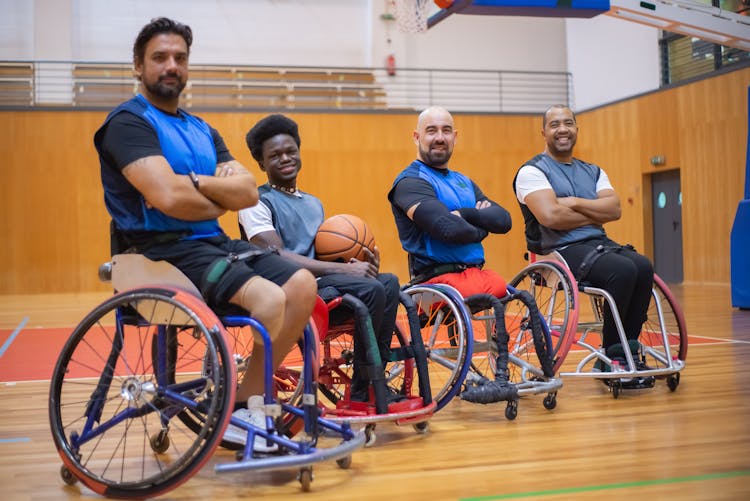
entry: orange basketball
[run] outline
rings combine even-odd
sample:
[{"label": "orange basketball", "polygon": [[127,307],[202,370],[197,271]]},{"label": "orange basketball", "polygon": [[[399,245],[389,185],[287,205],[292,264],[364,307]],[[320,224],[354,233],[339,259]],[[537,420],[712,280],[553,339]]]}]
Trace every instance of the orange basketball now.
[{"label": "orange basketball", "polygon": [[375,241],[373,233],[362,219],[354,215],[340,214],[326,219],[319,228],[315,240],[316,257],[321,260],[348,262],[352,257],[365,262],[367,258],[364,248],[374,251]]},{"label": "orange basketball", "polygon": [[442,9],[446,9],[451,7],[454,2],[454,0],[434,0],[435,4]]}]

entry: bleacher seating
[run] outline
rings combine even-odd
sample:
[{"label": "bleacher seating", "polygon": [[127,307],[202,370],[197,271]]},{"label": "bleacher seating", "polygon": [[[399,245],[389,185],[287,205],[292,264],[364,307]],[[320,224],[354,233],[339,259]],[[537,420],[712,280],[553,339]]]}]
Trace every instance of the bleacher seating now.
[{"label": "bleacher seating", "polygon": [[0,105],[17,106],[30,106],[33,102],[33,68],[32,63],[22,63],[4,62],[0,64]]},{"label": "bleacher seating", "polygon": [[[189,82],[181,97],[181,106],[190,109],[284,108],[298,108],[381,109],[386,107],[384,89],[376,83],[373,73],[363,70],[332,70],[305,68],[283,68],[236,66],[191,66]],[[111,106],[133,95],[137,88],[130,65],[86,63],[73,65],[74,102],[75,106]]]}]

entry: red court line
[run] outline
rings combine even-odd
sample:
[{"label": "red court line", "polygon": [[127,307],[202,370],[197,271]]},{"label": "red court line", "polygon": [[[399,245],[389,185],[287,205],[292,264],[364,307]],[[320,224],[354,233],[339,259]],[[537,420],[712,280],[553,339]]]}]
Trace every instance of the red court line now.
[{"label": "red court line", "polygon": [[[6,382],[11,381],[49,380],[51,376],[59,354],[73,328],[33,328],[21,330],[17,336],[0,359],[0,381]],[[0,329],[0,343],[4,342],[11,335],[12,330]]]},{"label": "red court line", "polygon": [[[44,380],[50,379],[59,354],[74,327],[68,328],[30,328],[21,330],[17,336],[0,359],[0,382]],[[689,345],[695,345],[718,344],[733,341],[695,336],[689,336]],[[13,331],[9,329],[0,329],[0,345],[6,341]],[[574,345],[571,350],[576,350]]]}]

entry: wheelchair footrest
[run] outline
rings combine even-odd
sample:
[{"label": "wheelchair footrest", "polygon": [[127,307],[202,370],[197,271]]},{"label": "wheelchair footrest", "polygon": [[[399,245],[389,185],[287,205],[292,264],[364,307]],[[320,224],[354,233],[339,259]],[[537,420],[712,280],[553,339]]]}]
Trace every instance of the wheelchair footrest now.
[{"label": "wheelchair footrest", "polygon": [[651,376],[644,377],[618,378],[600,379],[606,386],[611,387],[616,384],[619,384],[620,388],[625,390],[636,389],[649,389],[655,387],[655,377]]},{"label": "wheelchair footrest", "polygon": [[515,384],[502,380],[496,380],[468,387],[459,395],[462,400],[474,403],[486,404],[504,401],[514,401],[519,399],[518,390]]}]

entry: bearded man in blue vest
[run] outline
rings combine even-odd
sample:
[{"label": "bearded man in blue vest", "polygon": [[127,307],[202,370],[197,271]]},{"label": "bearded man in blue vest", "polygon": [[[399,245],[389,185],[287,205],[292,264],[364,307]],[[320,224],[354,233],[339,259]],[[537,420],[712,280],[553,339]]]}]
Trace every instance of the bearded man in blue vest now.
[{"label": "bearded man in blue vest", "polygon": [[[603,225],[621,217],[620,201],[605,172],[599,167],[574,157],[573,152],[578,137],[578,127],[574,113],[565,105],[553,105],[544,113],[542,132],[546,145],[544,152],[525,162],[514,179],[514,189],[524,216],[527,245],[529,250],[538,254],[546,254],[556,250],[564,258],[577,280],[608,291],[615,301],[636,366],[633,370],[641,370],[646,368],[641,356],[638,338],[647,314],[653,282],[653,266],[647,258],[639,254],[630,246],[623,246],[608,238]],[[629,371],[624,351],[609,304],[605,307],[602,345],[607,356]]]},{"label": "bearded man in blue vest", "polygon": [[[201,119],[178,108],[179,97],[188,80],[188,62],[193,33],[188,26],[166,18],[157,18],[142,28],[133,46],[134,72],[140,81],[140,93],[111,112],[95,135],[94,142],[99,154],[105,203],[113,222],[114,235],[122,248],[113,250],[138,252],[155,261],[164,260],[181,270],[202,292],[210,307],[222,310],[237,307],[249,312],[267,328],[273,347],[273,368],[278,367],[290,348],[302,334],[316,300],[317,287],[313,275],[272,252],[265,252],[244,240],[230,240],[219,225],[218,218],[229,210],[235,211],[257,204],[259,196],[254,176],[232,156],[218,132]],[[237,418],[265,427],[265,413],[263,409],[263,351],[257,339],[244,379],[237,391]],[[231,425],[223,439],[244,444],[247,436],[245,430]],[[236,255],[254,255],[248,259],[233,260],[218,276],[216,263]],[[270,451],[276,446],[256,435],[255,451]]]},{"label": "bearded man in blue vest", "polygon": [[[411,283],[446,284],[458,290],[465,299],[492,296],[499,299],[506,295],[506,282],[497,272],[484,268],[485,256],[482,241],[491,233],[499,234],[508,233],[512,224],[510,214],[502,207],[487,197],[476,183],[467,176],[450,168],[449,164],[458,135],[452,115],[445,108],[434,106],[420,113],[412,138],[417,148],[417,158],[397,176],[388,195],[402,247],[408,253]],[[498,332],[496,341],[498,346],[495,381],[486,381],[461,393],[461,398],[474,402],[485,403],[516,399],[518,394],[508,378],[507,332]]]}]

